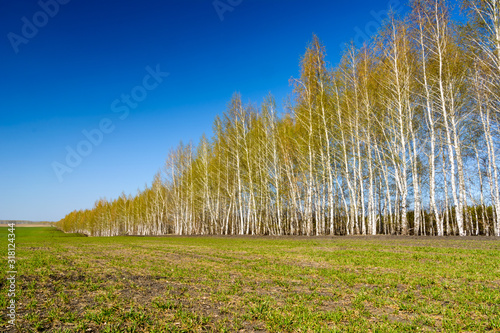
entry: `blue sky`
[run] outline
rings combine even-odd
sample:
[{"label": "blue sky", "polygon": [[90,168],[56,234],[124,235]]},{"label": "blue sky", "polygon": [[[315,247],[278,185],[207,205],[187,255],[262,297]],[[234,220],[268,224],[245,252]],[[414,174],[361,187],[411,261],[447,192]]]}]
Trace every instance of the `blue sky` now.
[{"label": "blue sky", "polygon": [[210,137],[214,116],[222,113],[234,92],[240,92],[244,100],[259,103],[270,91],[281,104],[291,91],[289,78],[298,75],[300,59],[313,34],[317,34],[326,46],[329,62],[335,64],[339,61],[342,44],[354,39],[359,43],[376,29],[390,5],[404,12],[406,2],[395,0],[308,1],[288,0],[216,0],[142,1],[48,0],[34,1],[3,1],[0,5],[0,152],[0,219],[59,220],[72,210],[90,208],[99,197],[115,198],[122,192],[134,194],[152,180],[153,176],[162,166],[169,150],[181,141],[196,143],[204,132]]}]

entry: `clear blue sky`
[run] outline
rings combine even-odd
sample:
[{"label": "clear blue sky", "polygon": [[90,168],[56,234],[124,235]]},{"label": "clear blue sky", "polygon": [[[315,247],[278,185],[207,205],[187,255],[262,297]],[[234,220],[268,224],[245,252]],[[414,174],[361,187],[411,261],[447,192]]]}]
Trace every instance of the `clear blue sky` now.
[{"label": "clear blue sky", "polygon": [[[214,116],[223,112],[234,91],[240,92],[245,100],[260,103],[268,92],[273,93],[280,104],[290,92],[289,78],[298,75],[299,61],[314,32],[326,45],[329,63],[337,64],[341,53],[340,45],[354,39],[360,42],[378,26],[377,17],[391,5],[404,12],[406,3],[402,0],[360,0],[342,1],[320,0],[219,0],[217,12],[213,0],[152,1],[42,0],[43,7],[37,0],[1,1],[0,10],[0,219],[59,220],[72,210],[90,208],[99,197],[116,198],[122,191],[133,194],[152,180],[154,173],[162,167],[167,154],[180,140],[197,142],[203,132],[210,136]],[[68,149],[85,153],[80,160],[73,156],[67,161]],[[86,138],[83,131],[93,134],[92,139],[96,145]],[[168,76],[154,74],[158,65],[160,72],[169,72]],[[95,129],[106,131],[101,138]]]}]

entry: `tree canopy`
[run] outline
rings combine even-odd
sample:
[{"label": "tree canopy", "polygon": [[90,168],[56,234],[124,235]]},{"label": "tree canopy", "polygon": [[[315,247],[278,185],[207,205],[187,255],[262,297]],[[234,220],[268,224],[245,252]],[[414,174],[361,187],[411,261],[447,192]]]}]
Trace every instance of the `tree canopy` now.
[{"label": "tree canopy", "polygon": [[56,224],[61,230],[96,236],[180,234],[259,235],[342,235],[363,234],[444,235],[500,235],[500,200],[497,161],[499,143],[500,89],[500,0],[466,0],[459,4],[466,19],[454,21],[450,15],[454,3],[442,0],[411,0],[411,12],[404,17],[390,16],[378,33],[360,48],[348,45],[339,64],[332,66],[327,62],[325,48],[317,36],[313,36],[300,63],[300,76],[291,80],[291,104],[280,114],[272,95],[266,96],[260,105],[243,103],[240,94],[234,94],[225,111],[214,120],[212,139],[203,135],[197,145],[181,143],[169,153],[164,166],[150,185],[132,197],[124,195],[114,200],[99,199],[92,210],[73,211]]}]

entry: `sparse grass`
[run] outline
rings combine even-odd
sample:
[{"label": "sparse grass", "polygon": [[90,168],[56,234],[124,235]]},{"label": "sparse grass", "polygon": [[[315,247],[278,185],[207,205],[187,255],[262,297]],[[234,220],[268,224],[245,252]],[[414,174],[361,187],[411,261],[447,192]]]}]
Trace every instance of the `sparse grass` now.
[{"label": "sparse grass", "polygon": [[[271,332],[414,332],[436,331],[457,332],[500,332],[500,241],[492,238],[372,237],[274,237],[133,237],[91,238],[63,233],[52,228],[17,228],[16,235],[18,268],[17,293],[18,332],[221,332],[250,331]],[[0,330],[7,330],[5,312],[7,286],[2,281],[0,296],[2,315]],[[0,247],[7,249],[7,228],[0,228]],[[5,282],[5,267],[0,274],[0,280]]]}]

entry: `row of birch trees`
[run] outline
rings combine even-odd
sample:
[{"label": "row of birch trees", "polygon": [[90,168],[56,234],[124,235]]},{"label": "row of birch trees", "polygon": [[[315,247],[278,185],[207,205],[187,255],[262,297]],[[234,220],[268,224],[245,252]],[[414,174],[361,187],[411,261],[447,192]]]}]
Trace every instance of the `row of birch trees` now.
[{"label": "row of birch trees", "polygon": [[181,144],[169,154],[164,167],[155,177],[151,185],[133,197],[124,195],[114,201],[98,200],[92,210],[72,212],[57,224],[63,231],[104,236],[121,235],[199,234],[238,235],[324,235],[384,234],[421,235],[500,235],[500,199],[497,161],[500,133],[500,0],[467,0],[458,4],[463,15],[458,22],[451,19],[452,4],[442,0],[415,0],[410,2],[411,10],[403,19],[392,15],[371,42],[360,47],[347,46],[339,65],[329,66],[322,43],[314,36],[301,61],[299,78],[290,79],[293,90],[284,112],[279,112],[272,96],[267,96],[261,104],[244,103],[239,93],[234,95],[223,114],[214,121],[212,139],[202,136],[198,144]]}]

